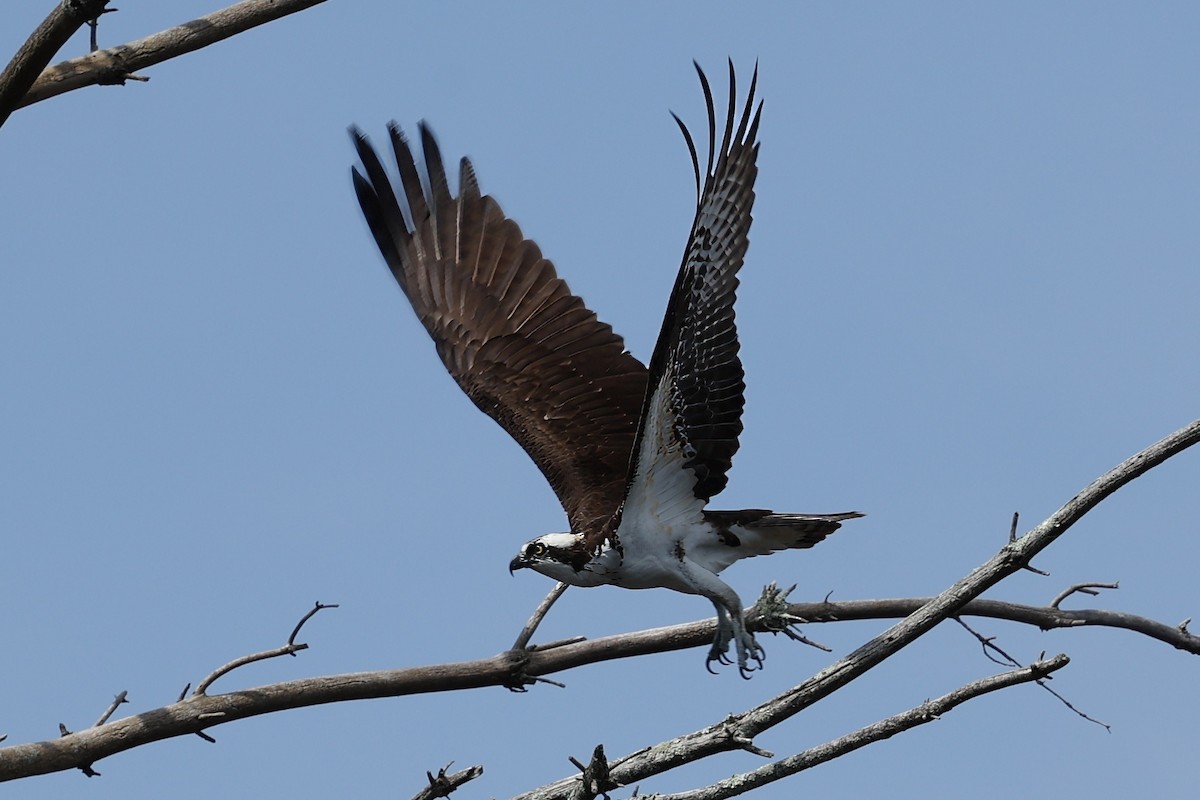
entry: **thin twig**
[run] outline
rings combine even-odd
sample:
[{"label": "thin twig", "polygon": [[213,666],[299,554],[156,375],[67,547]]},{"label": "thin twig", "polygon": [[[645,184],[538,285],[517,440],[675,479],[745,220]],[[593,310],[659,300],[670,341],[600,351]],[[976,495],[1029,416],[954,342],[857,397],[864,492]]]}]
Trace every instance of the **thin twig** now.
[{"label": "thin twig", "polygon": [[302,643],[295,643],[295,638],[303,625],[319,611],[328,608],[337,608],[336,604],[325,605],[318,602],[305,615],[294,628],[286,644],[280,647],[244,656],[234,660],[220,667],[205,678],[199,683],[193,693],[193,697],[204,696],[209,686],[218,679],[238,668],[256,662],[286,655],[294,655],[298,652],[307,649],[309,645]]},{"label": "thin twig", "polygon": [[1068,709],[1086,721],[1090,722],[1104,728],[1107,732],[1111,733],[1111,726],[1108,724],[1089,715],[1078,708],[1069,701],[1062,695],[1043,681],[1039,680],[1038,684],[1057,699]]},{"label": "thin twig", "polygon": [[129,702],[127,698],[128,693],[126,689],[115,696],[113,701],[92,727],[97,727],[106,723],[121,704]]},{"label": "thin twig", "polygon": [[[1019,520],[1019,512],[1014,511],[1011,520],[1009,535],[1009,543],[1012,544],[1018,539],[1017,535]],[[1029,571],[1044,577],[1049,577],[1049,573],[1034,567],[1027,563],[1022,565],[1022,569]]]},{"label": "thin twig", "polygon": [[[1022,665],[1006,653],[994,643],[995,637],[985,637],[971,627],[960,617],[953,617],[954,621],[977,638],[981,645],[984,656],[992,662],[1002,666],[1020,666]],[[991,653],[993,649],[997,651],[999,657]]]},{"label": "thin twig", "polygon": [[542,652],[553,649],[579,643],[587,640],[586,636],[574,636],[545,643],[539,643],[527,646],[527,650],[536,651]]},{"label": "thin twig", "polygon": [[[956,617],[955,621],[977,639],[981,644],[984,650],[985,656],[994,662],[1008,666],[1021,667],[1021,663],[995,643],[995,637],[985,637],[961,619]],[[1111,726],[1083,712],[1075,706],[1061,694],[1052,688],[1044,680],[1040,679],[1035,682],[1043,689],[1052,695],[1071,711],[1085,720],[1101,726],[1111,733]],[[999,655],[1000,659],[993,657],[989,651],[993,651]]]},{"label": "thin twig", "polygon": [[304,624],[319,612],[320,610],[330,608],[338,608],[339,604],[323,604],[319,601],[316,601],[313,608],[308,611],[295,626],[288,638],[287,643],[289,646],[295,644],[295,640]]},{"label": "thin twig", "polygon": [[522,650],[526,648],[534,633],[551,607],[568,588],[568,584],[560,581],[547,595],[541,602],[520,632],[512,647],[513,650]]},{"label": "thin twig", "polygon": [[1095,596],[1099,594],[1098,589],[1104,589],[1119,590],[1119,582],[1104,583],[1094,582],[1076,584],[1069,587],[1055,597],[1048,607],[1057,609],[1064,600],[1075,593],[1083,593],[1091,596]]},{"label": "thin twig", "polygon": [[99,15],[87,21],[87,24],[90,30],[89,37],[89,41],[90,47],[89,52],[94,52],[98,50],[98,30],[100,15],[116,12],[120,10],[116,8],[106,8],[101,10]]},{"label": "thin twig", "polygon": [[584,637],[574,637],[564,640],[559,640],[543,645],[529,645],[529,641],[550,609],[569,586],[563,582],[558,582],[555,586],[539,604],[530,618],[520,632],[509,652],[513,657],[513,670],[509,680],[504,685],[511,691],[518,693],[526,693],[528,685],[545,682],[565,689],[565,684],[545,678],[530,675],[525,668],[528,663],[527,654],[536,650],[542,651],[565,646],[584,639]]}]

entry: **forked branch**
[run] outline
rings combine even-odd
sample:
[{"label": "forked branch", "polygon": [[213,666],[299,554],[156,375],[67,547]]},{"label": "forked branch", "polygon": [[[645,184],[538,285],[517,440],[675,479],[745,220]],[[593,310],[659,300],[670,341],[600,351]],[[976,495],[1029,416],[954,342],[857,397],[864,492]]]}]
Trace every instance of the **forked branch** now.
[{"label": "forked branch", "polygon": [[512,650],[521,650],[526,648],[536,630],[552,606],[562,595],[567,589],[569,585],[559,581],[541,602],[519,634],[513,645]]},{"label": "forked branch", "polygon": [[309,645],[305,643],[297,643],[295,640],[304,624],[321,610],[328,608],[337,608],[338,604],[323,604],[318,601],[302,618],[296,625],[287,641],[283,646],[240,657],[218,668],[200,682],[194,692],[194,696],[202,696],[206,694],[206,690],[219,678],[241,667],[255,662],[286,655],[295,656],[297,652],[307,649]]},{"label": "forked branch", "polygon": [[90,20],[97,18],[104,10],[109,0],[65,0],[59,2],[46,18],[34,31],[13,57],[0,76],[0,127],[14,110],[24,104],[23,100],[43,70],[74,33]]},{"label": "forked branch", "polygon": [[[964,613],[964,606],[989,588],[1021,568],[1109,495],[1154,467],[1200,440],[1200,420],[1195,421],[1121,463],[1086,487],[1051,516],[1023,536],[1005,545],[994,557],[912,612],[903,620],[802,683],[740,716],[732,737],[728,721],[672,739],[627,758],[613,772],[614,779],[625,786],[736,746],[731,738],[751,739],[845,686],[916,640],[947,618]],[[563,780],[521,796],[522,800],[566,798],[567,782]]]},{"label": "forked branch", "polygon": [[[1043,627],[1072,627],[1076,625],[1114,625],[1150,635],[1192,653],[1200,653],[1200,637],[1193,636],[1185,625],[1173,626],[1113,612],[1037,608],[975,599],[981,592],[1018,569],[1109,494],[1156,465],[1200,440],[1200,419],[1140,453],[1097,480],[1036,528],[1006,546],[993,558],[935,598],[788,606],[793,613],[811,621],[909,614],[903,621],[801,684],[738,717],[733,728],[728,720],[614,761],[613,778],[624,786],[717,752],[744,748],[754,737],[853,680],[951,615],[975,614],[1010,619]],[[704,645],[712,641],[713,623],[708,621],[544,648],[506,652],[488,659],[407,669],[331,676],[287,682],[226,694],[199,694],[164,707],[51,740],[0,748],[0,781],[80,767],[114,754],[158,740],[195,733],[216,725],[271,712],[333,702],[509,684],[516,669],[533,676],[550,674],[584,664]],[[565,797],[574,777],[562,782],[563,792],[548,786],[526,797]]]},{"label": "forked branch", "polygon": [[[61,33],[37,53],[37,58],[23,55],[25,48],[14,58],[18,75],[31,76],[24,84],[13,82],[10,96],[0,90],[0,124],[14,108],[20,108],[86,86],[122,83],[137,71],[205,47],[262,25],[320,4],[326,0],[244,0],[205,16],[127,44],[95,51],[42,70],[70,35],[98,12],[83,17],[68,31],[61,25]],[[104,6],[103,1],[66,0],[59,6]]]},{"label": "forked branch", "polygon": [[1061,654],[1018,669],[975,681],[947,694],[818,746],[702,788],[678,793],[650,795],[653,800],[722,800],[748,792],[913,728],[932,722],[967,701],[1008,687],[1039,680],[1067,665],[1069,658]]}]

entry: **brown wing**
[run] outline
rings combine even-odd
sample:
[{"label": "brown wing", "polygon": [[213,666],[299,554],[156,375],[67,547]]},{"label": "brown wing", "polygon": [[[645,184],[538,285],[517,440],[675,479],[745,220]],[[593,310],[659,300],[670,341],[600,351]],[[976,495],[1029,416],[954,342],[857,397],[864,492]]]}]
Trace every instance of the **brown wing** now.
[{"label": "brown wing", "polygon": [[451,195],[437,142],[423,123],[420,129],[427,181],[424,187],[405,137],[394,123],[388,127],[403,190],[401,202],[373,147],[357,129],[350,130],[366,174],[353,169],[353,181],[364,215],[387,264],[430,335],[447,370],[474,403],[497,422],[524,448],[546,477],[566,511],[573,531],[584,533],[600,528],[621,504],[647,380],[647,369],[624,349],[623,341],[573,294],[551,264],[491,197],[481,195],[469,160],[461,161],[458,196]]},{"label": "brown wing", "polygon": [[[739,271],[747,249],[759,146],[756,139],[762,104],[755,105],[756,69],[741,116],[736,118],[736,93],[734,69],[730,61],[728,107],[722,140],[718,150],[715,109],[708,79],[696,65],[707,102],[709,145],[703,180],[694,140],[683,122],[676,117],[692,155],[697,187],[696,215],[649,368],[651,391],[646,397],[624,511],[651,509],[660,520],[672,515],[698,518],[703,505],[726,486],[728,471],[739,444],[745,389],[733,308]],[[637,547],[622,534],[622,544]],[[595,547],[600,539],[588,542]]]}]

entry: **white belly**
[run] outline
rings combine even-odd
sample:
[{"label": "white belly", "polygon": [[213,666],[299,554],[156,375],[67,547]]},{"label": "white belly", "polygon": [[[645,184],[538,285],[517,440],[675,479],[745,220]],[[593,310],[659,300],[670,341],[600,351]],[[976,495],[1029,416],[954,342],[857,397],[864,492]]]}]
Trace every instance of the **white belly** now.
[{"label": "white belly", "polygon": [[694,582],[687,579],[683,562],[687,557],[687,544],[692,535],[706,533],[707,525],[703,531],[686,524],[665,524],[661,521],[624,518],[618,531],[618,538],[621,543],[621,551],[607,550],[594,561],[599,571],[603,571],[609,583],[628,589],[666,588],[690,594],[698,593]]}]

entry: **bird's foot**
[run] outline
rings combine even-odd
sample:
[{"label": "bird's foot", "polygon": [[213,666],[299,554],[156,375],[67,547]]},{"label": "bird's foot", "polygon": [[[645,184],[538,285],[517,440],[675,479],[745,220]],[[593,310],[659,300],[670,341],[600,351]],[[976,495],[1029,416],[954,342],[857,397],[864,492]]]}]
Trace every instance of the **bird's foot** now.
[{"label": "bird's foot", "polygon": [[[741,626],[735,641],[738,657],[738,669],[743,679],[749,679],[752,672],[763,668],[765,656],[765,650],[759,645],[750,632]],[[749,664],[753,661],[754,665]]]},{"label": "bird's foot", "polygon": [[729,665],[733,663],[728,657],[729,645],[734,636],[734,630],[725,614],[719,613],[717,631],[706,659],[706,670],[715,675],[717,671],[711,666],[715,662],[721,665]]},{"label": "bird's foot", "polygon": [[739,672],[744,679],[749,679],[752,672],[762,668],[765,657],[765,652],[740,620],[733,622],[721,614],[718,618],[718,629],[706,660],[706,669],[712,674],[717,674],[712,666],[714,662],[723,665],[729,665],[734,662],[728,656],[730,641],[735,645]]}]

